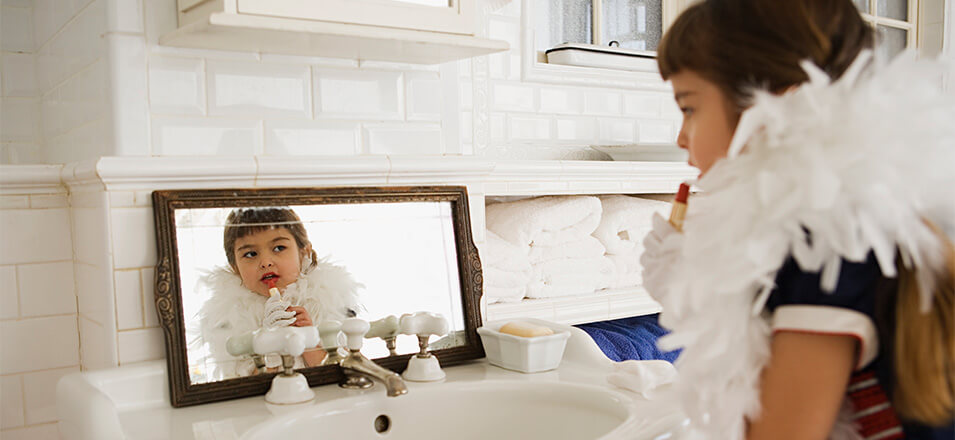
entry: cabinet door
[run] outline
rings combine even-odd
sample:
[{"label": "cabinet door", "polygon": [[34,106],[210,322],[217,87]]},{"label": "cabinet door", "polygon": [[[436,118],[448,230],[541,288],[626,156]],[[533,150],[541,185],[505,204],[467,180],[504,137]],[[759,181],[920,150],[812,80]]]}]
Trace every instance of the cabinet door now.
[{"label": "cabinet door", "polygon": [[236,0],[238,13],[367,25],[472,35],[474,35],[473,0]]}]

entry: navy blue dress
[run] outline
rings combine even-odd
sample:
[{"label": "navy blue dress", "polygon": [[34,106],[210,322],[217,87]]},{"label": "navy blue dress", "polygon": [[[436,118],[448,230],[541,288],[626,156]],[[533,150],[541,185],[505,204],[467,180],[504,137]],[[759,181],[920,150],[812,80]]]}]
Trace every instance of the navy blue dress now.
[{"label": "navy blue dress", "polygon": [[[769,297],[767,307],[774,315],[774,328],[779,330],[775,322],[781,315],[789,315],[789,325],[783,325],[782,330],[806,331],[814,333],[845,334],[857,337],[863,345],[878,345],[877,354],[854,372],[846,396],[853,401],[856,412],[855,420],[865,438],[876,436],[889,439],[955,440],[955,420],[944,426],[934,427],[899,420],[890,404],[894,378],[893,363],[894,306],[897,287],[895,280],[883,277],[874,255],[870,253],[866,261],[854,263],[843,260],[836,288],[830,294],[821,290],[819,272],[804,272],[792,258],[786,261],[776,275],[776,288]],[[843,330],[833,329],[832,319],[822,322],[812,314],[847,317]],[[878,341],[868,341],[874,335]]]}]

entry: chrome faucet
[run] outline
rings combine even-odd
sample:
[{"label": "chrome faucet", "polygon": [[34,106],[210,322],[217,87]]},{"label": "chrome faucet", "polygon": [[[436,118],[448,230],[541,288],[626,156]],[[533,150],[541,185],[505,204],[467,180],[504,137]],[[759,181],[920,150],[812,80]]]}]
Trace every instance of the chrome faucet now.
[{"label": "chrome faucet", "polygon": [[400,375],[382,367],[365,357],[360,351],[364,336],[370,328],[368,322],[357,318],[350,318],[343,321],[341,329],[346,335],[348,350],[348,354],[339,362],[346,379],[339,385],[344,388],[355,389],[365,389],[374,385],[372,378],[380,381],[385,385],[388,397],[396,397],[407,393],[407,388]]}]

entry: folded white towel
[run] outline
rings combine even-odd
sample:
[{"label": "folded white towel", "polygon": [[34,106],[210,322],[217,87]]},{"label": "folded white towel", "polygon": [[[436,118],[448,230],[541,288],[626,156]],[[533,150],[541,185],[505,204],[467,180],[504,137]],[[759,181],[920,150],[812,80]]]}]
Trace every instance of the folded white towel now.
[{"label": "folded white towel", "polygon": [[605,256],[587,258],[569,258],[546,261],[533,265],[535,273],[535,279],[551,285],[592,285],[597,289],[608,287],[614,274],[615,269],[612,262]]},{"label": "folded white towel", "polygon": [[634,392],[641,393],[644,397],[649,398],[652,391],[661,386],[673,382],[677,377],[677,370],[670,362],[659,360],[648,360],[642,361],[629,360],[614,363],[614,372],[607,375],[607,381],[614,385]]},{"label": "folded white towel", "polygon": [[591,283],[550,285],[540,281],[536,281],[528,285],[525,294],[525,298],[537,299],[550,298],[568,296],[593,294],[598,289]]},{"label": "folded white towel", "polygon": [[528,257],[529,249],[527,245],[521,246],[508,242],[492,231],[488,230],[486,233],[486,242],[482,256],[482,264],[485,268],[489,267],[493,267],[508,271],[528,271],[532,268]]},{"label": "folded white towel", "polygon": [[500,303],[517,302],[521,301],[525,296],[527,286],[509,287],[484,286],[484,294],[487,299],[488,304]]},{"label": "folded white towel", "polygon": [[567,242],[563,244],[550,246],[536,243],[530,246],[530,250],[528,257],[531,263],[536,263],[553,260],[571,258],[593,258],[603,256],[605,252],[605,247],[595,237],[588,235],[579,240]]},{"label": "folded white towel", "polygon": [[607,255],[607,257],[614,265],[615,269],[612,281],[610,287],[615,288],[630,287],[637,286],[642,284],[642,267],[640,264],[639,259],[642,252],[642,245],[638,245],[634,251],[627,254],[617,255]]},{"label": "folded white towel", "polygon": [[483,268],[484,282],[486,286],[506,288],[511,288],[525,286],[532,281],[534,272],[530,266],[525,270],[521,271],[508,271],[491,266]]},{"label": "folded white towel", "polygon": [[666,218],[670,209],[670,203],[654,200],[622,195],[600,196],[603,209],[600,222],[593,234],[606,248],[608,254],[625,254],[633,251],[636,244],[642,241],[647,232],[652,228],[651,219],[653,213],[658,212]]},{"label": "folded white towel", "polygon": [[614,269],[613,264],[606,256],[584,259],[565,259],[546,261],[534,265],[535,274],[534,279],[528,286],[526,294],[527,298],[546,298],[571,295],[591,294],[597,290],[609,287],[613,280]]},{"label": "folded white towel", "polygon": [[592,196],[551,196],[487,205],[486,210],[486,222],[487,228],[509,242],[520,245],[527,245],[541,243],[552,245],[579,239],[592,233],[600,222],[601,212],[600,200]]}]

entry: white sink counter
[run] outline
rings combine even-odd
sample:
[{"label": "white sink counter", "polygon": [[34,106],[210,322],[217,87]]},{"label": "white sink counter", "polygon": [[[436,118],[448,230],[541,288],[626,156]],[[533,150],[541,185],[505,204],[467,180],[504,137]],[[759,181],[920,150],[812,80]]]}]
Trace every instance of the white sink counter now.
[{"label": "white sink counter", "polygon": [[[258,396],[181,408],[170,407],[165,360],[111,369],[72,374],[63,378],[57,386],[57,399],[61,433],[64,439],[125,439],[146,440],[159,439],[232,440],[237,439],[256,425],[276,416],[311,405],[357,395],[386,393],[380,382],[368,390],[345,390],[333,384],[315,387],[316,399],[311,403],[278,407],[266,404],[263,396]],[[438,387],[451,382],[504,381],[560,382],[595,386],[615,390],[632,400],[640,417],[632,425],[638,427],[639,437],[651,439],[666,434],[684,420],[665,392],[651,402],[638,394],[617,388],[607,383],[606,377],[612,368],[612,361],[606,358],[593,341],[581,330],[573,328],[560,368],[551,371],[531,374],[515,372],[492,366],[482,359],[444,369],[448,376],[443,382],[433,383],[407,382],[409,395],[428,387]]]}]

